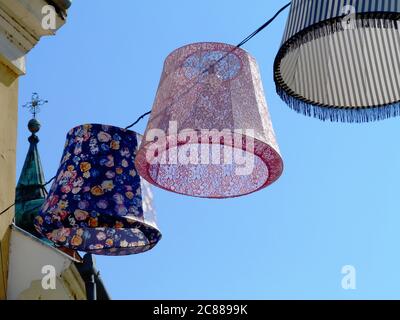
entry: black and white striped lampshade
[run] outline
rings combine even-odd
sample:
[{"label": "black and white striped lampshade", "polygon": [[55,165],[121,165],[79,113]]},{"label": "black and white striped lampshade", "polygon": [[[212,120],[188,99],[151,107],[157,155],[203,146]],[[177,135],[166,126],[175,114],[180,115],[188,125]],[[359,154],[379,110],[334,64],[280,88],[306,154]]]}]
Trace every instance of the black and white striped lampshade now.
[{"label": "black and white striped lampshade", "polygon": [[381,120],[400,115],[400,0],[293,0],[290,11],[282,44],[275,61],[274,74],[278,94],[295,111],[324,120],[348,122],[363,122]]}]

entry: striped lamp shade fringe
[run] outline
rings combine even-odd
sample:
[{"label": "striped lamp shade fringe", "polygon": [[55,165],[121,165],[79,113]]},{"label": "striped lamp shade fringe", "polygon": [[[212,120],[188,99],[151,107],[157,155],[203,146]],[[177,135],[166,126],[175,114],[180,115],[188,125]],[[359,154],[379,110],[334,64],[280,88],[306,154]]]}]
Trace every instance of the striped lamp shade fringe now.
[{"label": "striped lamp shade fringe", "polygon": [[346,122],[366,122],[386,119],[400,115],[400,0],[293,0],[282,43],[274,64],[274,77],[278,94],[292,109],[300,113],[323,120]]}]

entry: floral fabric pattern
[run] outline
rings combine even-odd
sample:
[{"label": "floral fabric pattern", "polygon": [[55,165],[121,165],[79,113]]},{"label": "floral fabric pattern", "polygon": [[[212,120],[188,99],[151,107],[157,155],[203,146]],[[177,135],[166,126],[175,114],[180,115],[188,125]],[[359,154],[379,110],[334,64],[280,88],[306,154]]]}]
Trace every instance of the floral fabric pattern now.
[{"label": "floral fabric pattern", "polygon": [[[150,183],[166,190],[184,195],[207,198],[226,198],[243,196],[267,187],[279,179],[283,171],[283,164],[267,104],[259,70],[256,60],[246,51],[231,45],[220,43],[193,43],[175,50],[166,58],[158,90],[144,137],[135,161],[139,174]],[[185,163],[166,163],[158,160],[169,154],[183,154],[187,150],[196,157],[210,159],[215,155],[212,149],[233,151],[253,157],[253,169],[242,175],[235,174],[239,165],[236,160],[225,164],[222,158],[219,163]],[[206,135],[201,137],[204,132],[218,131],[228,138],[221,139],[216,143]],[[188,129],[196,134],[189,142],[178,141],[179,134]],[[164,139],[152,139],[153,129],[167,133]],[[157,150],[160,157],[152,156],[152,150]],[[238,144],[229,142],[233,137],[237,137]],[[174,123],[174,134],[170,127],[170,123]],[[207,144],[213,144],[208,150]],[[164,143],[172,140],[175,143]]]},{"label": "floral fabric pattern", "polygon": [[57,175],[46,200],[35,222],[37,230],[57,245],[101,255],[123,255],[141,253],[154,247],[161,238],[161,234],[157,227],[154,214],[147,216],[142,203],[150,201],[143,198],[142,188],[144,182],[137,173],[134,163],[140,137],[134,132],[110,126],[95,124],[90,124],[74,128],[68,133],[65,148]]}]

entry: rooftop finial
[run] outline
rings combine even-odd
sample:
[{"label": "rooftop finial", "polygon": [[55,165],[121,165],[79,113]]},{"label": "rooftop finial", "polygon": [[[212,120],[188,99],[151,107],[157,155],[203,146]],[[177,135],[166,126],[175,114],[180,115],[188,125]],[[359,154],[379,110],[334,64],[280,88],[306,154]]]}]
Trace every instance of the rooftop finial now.
[{"label": "rooftop finial", "polygon": [[31,113],[32,113],[33,117],[28,123],[28,127],[29,131],[33,134],[28,139],[30,143],[38,143],[39,139],[36,135],[36,133],[40,130],[41,126],[40,122],[36,119],[36,115],[40,112],[40,107],[48,102],[47,100],[43,100],[39,97],[38,93],[33,93],[32,96],[31,101],[22,106],[25,108],[28,108]]},{"label": "rooftop finial", "polygon": [[33,93],[32,96],[31,101],[22,106],[28,108],[31,113],[32,113],[34,119],[36,119],[36,115],[40,112],[40,107],[48,102],[47,100],[43,100],[39,97],[38,93]]}]

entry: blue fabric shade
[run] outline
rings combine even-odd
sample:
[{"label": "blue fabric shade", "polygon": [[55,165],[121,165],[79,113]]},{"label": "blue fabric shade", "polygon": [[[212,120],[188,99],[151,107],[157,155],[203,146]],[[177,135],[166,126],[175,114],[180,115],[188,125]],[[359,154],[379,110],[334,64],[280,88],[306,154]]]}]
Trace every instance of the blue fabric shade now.
[{"label": "blue fabric shade", "polygon": [[68,133],[62,160],[57,175],[46,200],[35,222],[37,230],[49,239],[58,245],[81,251],[102,255],[123,255],[140,253],[152,249],[161,238],[161,234],[156,224],[154,211],[151,206],[151,195],[149,187],[138,175],[134,163],[140,136],[134,132],[115,127],[97,124],[89,124],[74,128]]}]

